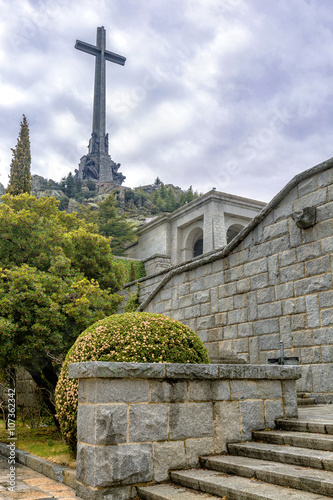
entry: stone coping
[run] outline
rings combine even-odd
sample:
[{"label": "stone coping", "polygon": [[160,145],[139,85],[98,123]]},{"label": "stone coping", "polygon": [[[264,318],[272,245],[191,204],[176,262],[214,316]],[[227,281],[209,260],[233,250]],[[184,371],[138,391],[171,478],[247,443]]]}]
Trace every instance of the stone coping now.
[{"label": "stone coping", "polygon": [[266,206],[266,202],[253,199],[219,191],[213,189],[188,203],[169,213],[164,213],[155,217],[150,221],[144,224],[138,228],[139,235],[142,235],[153,227],[160,225],[167,221],[172,221],[180,216],[185,215],[192,211],[194,207],[199,208],[211,202],[220,201],[226,204],[240,204],[247,208],[247,207],[256,205],[258,209]]},{"label": "stone coping", "polygon": [[258,379],[275,380],[280,379],[284,380],[297,379],[301,378],[301,367],[297,366],[262,365],[216,364],[146,363],[112,362],[88,361],[80,363],[73,363],[69,365],[69,378],[76,379],[99,378],[119,378],[170,379],[200,379],[204,380],[221,379]]},{"label": "stone coping", "polygon": [[151,260],[158,258],[169,259],[170,261],[170,255],[164,254],[162,254],[156,253],[145,259],[141,260],[141,262],[145,263],[150,261]]},{"label": "stone coping", "polygon": [[[55,463],[22,450],[15,448],[15,462],[26,466],[35,471],[40,473],[49,478],[64,484],[76,490],[76,469],[72,469]],[[0,442],[0,455],[7,458],[9,455],[9,449],[7,444]]]}]

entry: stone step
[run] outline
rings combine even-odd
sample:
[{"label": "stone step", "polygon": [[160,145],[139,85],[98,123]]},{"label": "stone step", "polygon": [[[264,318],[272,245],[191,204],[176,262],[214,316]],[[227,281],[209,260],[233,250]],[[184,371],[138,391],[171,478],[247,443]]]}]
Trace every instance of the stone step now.
[{"label": "stone step", "polygon": [[[191,469],[189,470],[171,472],[171,478],[174,483],[203,492],[215,495],[220,498],[227,497],[228,500],[321,500],[327,500],[327,496],[323,495],[267,483],[254,478],[247,478],[204,469]],[[169,497],[156,497],[156,499],[161,500]],[[172,498],[178,500],[176,496]]]},{"label": "stone step", "polygon": [[278,462],[306,467],[310,467],[329,471],[333,471],[333,453],[328,451],[315,450],[290,446],[271,444],[256,442],[250,442],[246,443],[229,444],[228,449],[230,454],[234,455]]},{"label": "stone step", "polygon": [[333,497],[333,472],[329,471],[310,468],[306,468],[295,465],[277,463],[277,462],[237,456],[220,455],[222,456],[215,456],[203,457],[200,464],[205,468],[228,474],[233,474],[244,477],[257,479],[265,482],[297,489],[305,491]]},{"label": "stone step", "polygon": [[333,451],[333,435],[310,433],[291,431],[273,430],[275,431],[253,431],[252,435],[255,441],[277,444],[295,446],[303,448],[309,448],[318,450]]},{"label": "stone step", "polygon": [[208,499],[215,500],[222,497],[218,497],[215,495],[211,495],[207,493],[201,493],[195,490],[187,488],[177,485],[170,483],[165,483],[152,486],[144,487],[138,487],[137,490],[139,497],[145,500],[210,500]]},{"label": "stone step", "polygon": [[300,406],[309,405],[313,406],[315,403],[315,399],[313,398],[297,398],[297,405]]},{"label": "stone step", "polygon": [[322,421],[310,420],[304,420],[304,421],[297,419],[277,419],[276,424],[277,428],[288,431],[294,431],[315,433],[328,434],[333,434],[333,423],[326,423]]}]

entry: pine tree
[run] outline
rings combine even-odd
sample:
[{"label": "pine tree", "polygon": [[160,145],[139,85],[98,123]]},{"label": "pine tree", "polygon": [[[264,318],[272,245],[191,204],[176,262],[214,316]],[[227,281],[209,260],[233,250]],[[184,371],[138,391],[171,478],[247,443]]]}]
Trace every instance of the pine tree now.
[{"label": "pine tree", "polygon": [[190,186],[185,195],[185,202],[188,203],[192,201],[195,197],[194,195],[192,186]]},{"label": "pine tree", "polygon": [[9,183],[6,192],[12,195],[18,195],[24,193],[30,194],[31,190],[31,154],[29,134],[29,126],[25,115],[23,115],[23,119],[19,126],[21,126],[19,135],[15,149],[12,148],[13,156],[10,167]]},{"label": "pine tree", "polygon": [[119,210],[117,209],[115,200],[113,195],[109,195],[103,202],[99,203],[97,209],[93,210],[87,207],[81,206],[79,217],[84,219],[88,222],[96,223],[100,234],[106,237],[112,237],[111,247],[112,251],[115,255],[122,255],[123,253],[124,247],[136,240],[135,227],[133,223],[127,220],[125,214],[119,214]]},{"label": "pine tree", "polygon": [[166,200],[166,209],[168,212],[172,212],[178,208],[178,206],[173,189],[170,186],[167,191]]},{"label": "pine tree", "polygon": [[163,182],[161,182],[161,184],[159,188],[159,193],[162,199],[165,199],[167,195],[167,191],[165,186]]},{"label": "pine tree", "polygon": [[135,280],[135,271],[134,264],[135,263],[131,262],[130,271],[129,278],[129,282],[131,282]]}]

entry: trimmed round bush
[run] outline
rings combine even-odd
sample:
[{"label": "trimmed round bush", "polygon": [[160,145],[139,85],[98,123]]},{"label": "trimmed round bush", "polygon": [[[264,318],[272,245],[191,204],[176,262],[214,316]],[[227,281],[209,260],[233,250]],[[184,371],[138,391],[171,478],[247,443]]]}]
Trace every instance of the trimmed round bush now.
[{"label": "trimmed round bush", "polygon": [[105,318],[88,327],[78,338],[69,351],[62,367],[55,393],[56,408],[61,432],[66,442],[73,451],[75,451],[77,438],[76,432],[78,381],[68,378],[68,364],[77,362],[96,361],[155,363],[209,363],[207,351],[197,334],[188,327],[175,320],[163,315],[148,313],[124,313]]}]

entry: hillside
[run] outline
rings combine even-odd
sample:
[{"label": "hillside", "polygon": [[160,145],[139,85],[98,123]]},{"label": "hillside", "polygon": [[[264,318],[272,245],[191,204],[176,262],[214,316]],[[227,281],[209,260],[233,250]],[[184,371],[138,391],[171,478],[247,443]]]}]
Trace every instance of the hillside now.
[{"label": "hillside", "polygon": [[184,191],[179,187],[169,184],[165,185],[158,177],[153,184],[137,187],[133,189],[121,186],[114,186],[107,184],[96,184],[90,180],[86,182],[76,181],[71,173],[58,183],[52,180],[47,180],[41,176],[35,175],[32,176],[32,194],[39,198],[45,196],[53,196],[60,201],[59,209],[71,213],[74,211],[79,211],[82,205],[88,208],[97,209],[99,203],[105,200],[110,194],[114,195],[119,213],[125,215],[127,219],[135,223],[137,226],[142,224],[145,220],[166,212],[172,212],[178,208],[191,201],[199,196],[198,192],[193,192],[192,187]]}]

